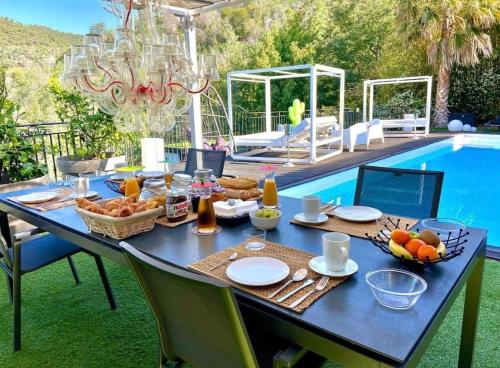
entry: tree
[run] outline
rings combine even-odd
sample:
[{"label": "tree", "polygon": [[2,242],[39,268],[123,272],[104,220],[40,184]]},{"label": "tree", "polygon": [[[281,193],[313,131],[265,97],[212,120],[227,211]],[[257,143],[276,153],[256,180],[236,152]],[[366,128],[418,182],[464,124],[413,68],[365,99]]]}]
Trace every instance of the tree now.
[{"label": "tree", "polygon": [[448,113],[448,100],[451,70],[454,65],[470,66],[479,63],[481,57],[489,57],[492,52],[492,45],[490,37],[486,32],[498,24],[500,15],[500,7],[497,0],[401,0],[398,5],[398,12],[402,26],[401,31],[411,43],[426,49],[429,64],[434,68],[437,74],[437,88],[435,101],[433,121],[436,126],[441,127],[447,123]]}]

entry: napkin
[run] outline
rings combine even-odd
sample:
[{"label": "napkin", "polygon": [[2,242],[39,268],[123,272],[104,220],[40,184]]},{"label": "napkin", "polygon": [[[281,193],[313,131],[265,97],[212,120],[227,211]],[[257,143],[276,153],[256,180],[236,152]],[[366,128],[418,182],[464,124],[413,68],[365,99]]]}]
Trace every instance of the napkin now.
[{"label": "napkin", "polygon": [[230,206],[228,202],[217,201],[213,204],[216,215],[224,216],[228,217],[241,215],[245,213],[249,212],[255,209],[258,209],[257,201],[243,201],[239,199],[235,201],[235,205]]}]

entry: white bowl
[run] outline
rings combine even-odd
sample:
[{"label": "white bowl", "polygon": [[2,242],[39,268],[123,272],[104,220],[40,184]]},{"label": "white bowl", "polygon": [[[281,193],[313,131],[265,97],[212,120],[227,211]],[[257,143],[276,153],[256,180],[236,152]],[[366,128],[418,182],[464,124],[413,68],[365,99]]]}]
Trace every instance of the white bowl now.
[{"label": "white bowl", "polygon": [[254,227],[263,229],[268,230],[274,229],[279,223],[282,215],[281,211],[275,209],[272,211],[276,211],[279,215],[277,217],[269,218],[256,217],[255,214],[258,210],[254,210],[249,212],[249,216],[252,224]]}]

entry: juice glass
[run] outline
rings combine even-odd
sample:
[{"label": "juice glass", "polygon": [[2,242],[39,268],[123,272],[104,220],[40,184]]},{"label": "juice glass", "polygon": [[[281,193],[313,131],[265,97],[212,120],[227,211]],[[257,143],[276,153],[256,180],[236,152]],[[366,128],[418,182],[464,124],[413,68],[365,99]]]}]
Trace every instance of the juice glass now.
[{"label": "juice glass", "polygon": [[277,187],[275,179],[276,167],[274,166],[266,166],[261,169],[266,172],[265,175],[265,179],[263,189],[263,194],[262,203],[263,207],[268,208],[278,208],[278,196]]},{"label": "juice glass", "polygon": [[128,178],[126,179],[125,180],[125,196],[128,197],[134,194],[140,195],[140,189],[139,184],[136,178]]}]

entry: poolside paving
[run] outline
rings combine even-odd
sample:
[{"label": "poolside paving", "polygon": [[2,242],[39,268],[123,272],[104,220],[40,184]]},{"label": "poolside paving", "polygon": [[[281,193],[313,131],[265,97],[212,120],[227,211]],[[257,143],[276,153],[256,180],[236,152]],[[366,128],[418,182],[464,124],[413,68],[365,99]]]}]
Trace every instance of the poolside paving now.
[{"label": "poolside paving", "polygon": [[[280,189],[331,174],[345,169],[393,155],[409,150],[420,147],[451,137],[450,134],[435,133],[423,138],[419,139],[396,137],[386,137],[383,144],[378,141],[370,144],[370,150],[366,150],[366,146],[363,145],[357,146],[355,151],[351,153],[345,150],[342,154],[316,164],[301,164],[291,168],[280,167],[278,172],[277,183]],[[225,166],[224,173],[237,176],[250,176],[261,178],[263,175],[259,168],[263,164],[256,162],[240,162],[227,160]]]}]

